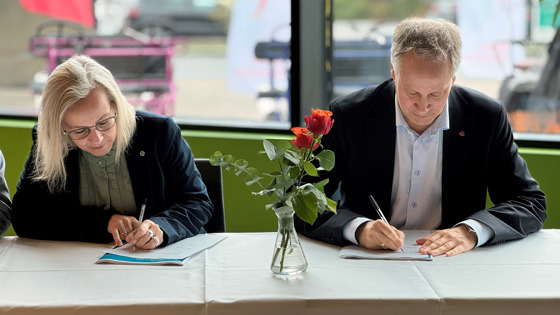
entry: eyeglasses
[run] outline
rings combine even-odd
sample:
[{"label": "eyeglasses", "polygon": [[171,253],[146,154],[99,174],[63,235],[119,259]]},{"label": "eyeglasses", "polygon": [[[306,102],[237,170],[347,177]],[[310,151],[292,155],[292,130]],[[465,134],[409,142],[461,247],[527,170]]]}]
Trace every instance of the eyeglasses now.
[{"label": "eyeglasses", "polygon": [[93,126],[87,127],[83,127],[75,129],[68,131],[64,130],[63,134],[69,137],[74,140],[78,140],[86,138],[90,133],[92,127],[99,131],[106,131],[110,129],[115,126],[116,122],[117,115],[115,115],[99,121]]}]

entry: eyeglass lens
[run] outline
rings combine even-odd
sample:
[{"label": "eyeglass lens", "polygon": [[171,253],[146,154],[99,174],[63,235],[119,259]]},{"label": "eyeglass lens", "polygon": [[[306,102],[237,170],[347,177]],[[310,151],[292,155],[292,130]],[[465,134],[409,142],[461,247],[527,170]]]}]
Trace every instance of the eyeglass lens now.
[{"label": "eyeglass lens", "polygon": [[94,128],[99,131],[106,131],[112,128],[116,123],[116,119],[117,115],[110,117],[100,121],[95,124],[94,126],[75,129],[68,132],[67,133],[67,134],[71,139],[76,140],[82,139],[86,137],[90,134],[91,130],[91,128]]}]

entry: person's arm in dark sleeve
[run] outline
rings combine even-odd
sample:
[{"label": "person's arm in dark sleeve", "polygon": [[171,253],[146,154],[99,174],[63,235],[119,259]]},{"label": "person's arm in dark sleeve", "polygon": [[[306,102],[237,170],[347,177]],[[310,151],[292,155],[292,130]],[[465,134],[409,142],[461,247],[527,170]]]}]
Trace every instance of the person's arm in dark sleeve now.
[{"label": "person's arm in dark sleeve", "polygon": [[197,235],[210,218],[213,211],[213,207],[200,174],[196,167],[191,150],[187,143],[182,137],[179,128],[173,123],[169,123],[168,136],[172,141],[165,153],[159,158],[162,163],[161,170],[163,174],[165,183],[165,202],[167,206],[166,210],[160,212],[149,218],[161,228],[164,233],[164,238],[162,245],[173,243],[181,239]]},{"label": "person's arm in dark sleeve", "polygon": [[487,244],[493,244],[508,240],[522,238],[542,228],[544,222],[547,216],[546,209],[545,194],[540,190],[537,182],[531,177],[526,163],[519,154],[517,146],[514,142],[511,127],[507,121],[507,116],[503,107],[498,119],[489,161],[490,177],[488,192],[494,206],[488,209],[477,212],[470,217],[487,225],[493,230],[494,235]]}]

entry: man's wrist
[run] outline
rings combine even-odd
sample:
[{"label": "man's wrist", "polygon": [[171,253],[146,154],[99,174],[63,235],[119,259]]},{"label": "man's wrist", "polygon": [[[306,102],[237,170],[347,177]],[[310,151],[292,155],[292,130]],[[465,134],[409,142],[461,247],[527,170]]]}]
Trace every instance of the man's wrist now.
[{"label": "man's wrist", "polygon": [[368,221],[366,221],[359,225],[357,229],[356,230],[355,234],[355,238],[359,246],[360,244],[360,237]]},{"label": "man's wrist", "polygon": [[365,217],[357,217],[348,222],[343,225],[343,235],[344,239],[356,245],[360,245],[356,239],[356,231],[358,228],[362,223],[370,221],[371,220]]},{"label": "man's wrist", "polygon": [[466,231],[467,231],[469,235],[473,236],[475,241],[475,246],[477,245],[478,241],[478,236],[476,232],[472,227],[468,225],[463,223],[463,224],[458,225],[464,227]]}]

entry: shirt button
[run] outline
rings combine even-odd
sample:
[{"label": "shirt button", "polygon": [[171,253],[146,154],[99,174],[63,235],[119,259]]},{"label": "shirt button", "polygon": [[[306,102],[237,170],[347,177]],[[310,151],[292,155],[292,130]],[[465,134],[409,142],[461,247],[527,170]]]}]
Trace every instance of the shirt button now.
[{"label": "shirt button", "polygon": [[421,174],[421,171],[417,170],[415,171],[415,175],[417,175],[417,176]]},{"label": "shirt button", "polygon": [[103,161],[98,161],[98,164],[101,165],[103,164]]},{"label": "shirt button", "polygon": [[412,202],[411,204],[412,208],[416,208],[417,207],[417,203],[416,202]]}]

